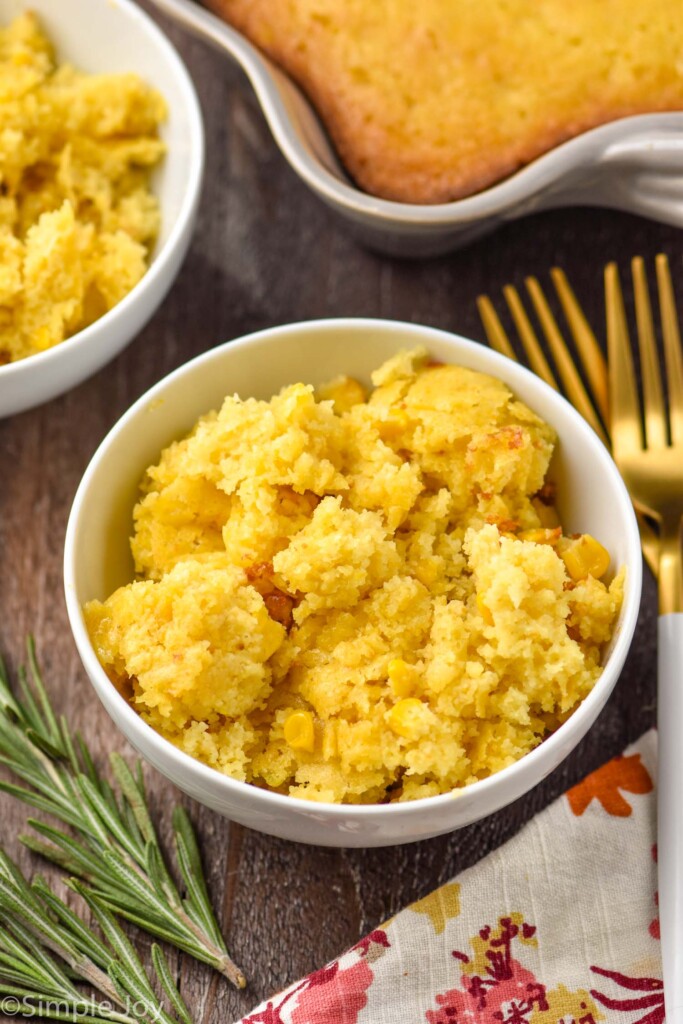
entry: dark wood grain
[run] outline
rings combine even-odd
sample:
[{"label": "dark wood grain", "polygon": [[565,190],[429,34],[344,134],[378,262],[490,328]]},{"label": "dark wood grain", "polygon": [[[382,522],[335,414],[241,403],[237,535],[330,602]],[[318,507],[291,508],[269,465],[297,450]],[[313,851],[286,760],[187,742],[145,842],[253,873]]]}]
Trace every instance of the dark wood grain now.
[{"label": "dark wood grain", "polygon": [[[680,234],[673,229],[609,211],[567,210],[536,216],[504,228],[483,242],[444,258],[422,262],[390,260],[361,249],[289,170],[273,143],[256,102],[243,77],[227,61],[165,23],[194,76],[205,113],[208,149],[206,181],[196,237],[174,289],[148,327],[114,363],[72,392],[43,407],[0,423],[0,545],[2,568],[0,645],[13,665],[22,659],[25,633],[34,631],[54,702],[87,737],[102,764],[112,748],[131,753],[92,694],[69,632],[62,593],[61,562],[66,519],[79,479],[100,439],[131,402],[164,374],[213,345],[263,326],[322,316],[377,315],[431,324],[479,339],[482,333],[473,301],[482,290],[496,296],[503,284],[533,272],[544,278],[553,264],[565,267],[594,323],[603,322],[600,269],[612,257],[625,262],[635,252],[650,258],[661,249],[673,256],[680,284]],[[250,978],[249,990],[238,994],[184,957],[174,959],[184,991],[199,1022],[227,1024],[269,993],[326,961],[383,919],[508,839],[539,809],[654,723],[656,598],[652,579],[647,576],[641,617],[632,651],[615,695],[584,742],[549,779],[514,806],[451,836],[400,848],[368,851],[323,850],[284,842],[237,827],[195,804],[189,808],[201,834],[212,890],[233,954]],[[2,843],[29,868],[35,868],[16,841],[26,816],[23,809],[2,796]],[[168,828],[171,787],[150,769],[149,786],[165,832]]]}]

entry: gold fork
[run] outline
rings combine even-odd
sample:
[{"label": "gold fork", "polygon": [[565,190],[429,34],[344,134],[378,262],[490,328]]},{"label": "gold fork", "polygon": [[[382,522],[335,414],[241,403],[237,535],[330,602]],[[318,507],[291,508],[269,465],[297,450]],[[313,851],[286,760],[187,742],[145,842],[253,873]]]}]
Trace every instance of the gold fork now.
[{"label": "gold fork", "polygon": [[[527,288],[568,397],[605,439],[602,423],[609,425],[614,456],[639,513],[643,553],[658,579],[660,599],[658,685],[659,768],[658,773],[658,858],[660,923],[667,1024],[683,1024],[683,615],[680,529],[683,512],[683,355],[672,284],[666,257],[659,255],[656,260],[659,303],[668,383],[668,418],[666,410],[644,263],[640,258],[633,259],[632,266],[644,405],[642,418],[622,295],[616,266],[612,264],[605,270],[609,367],[609,376],[598,346],[562,271],[553,270],[553,280],[596,402],[588,396],[537,281],[527,278]],[[516,291],[509,287],[504,291],[531,367],[554,387],[558,386]],[[515,359],[515,354],[490,301],[483,296],[477,302],[491,346]],[[654,532],[646,516],[658,524]]]},{"label": "gold fork", "polygon": [[[538,280],[534,277],[527,277],[525,283],[530,300],[557,369],[561,387],[548,361],[517,289],[510,285],[505,286],[503,292],[530,368],[555,390],[563,392],[608,447],[610,443],[604,424],[608,422],[609,414],[607,363],[592,329],[563,270],[553,267],[551,277],[578,354],[585,371],[588,388],[584,384]],[[486,296],[479,296],[477,304],[490,346],[513,360],[518,360],[515,351],[490,299]],[[659,563],[658,538],[645,517],[645,510],[637,508],[643,554],[652,572],[657,575]]]},{"label": "gold fork", "polygon": [[641,409],[617,266],[610,263],[605,272],[612,443],[614,457],[630,492],[658,523],[659,543],[658,698],[658,857],[660,928],[664,973],[664,993],[667,1024],[683,1023],[683,575],[681,543],[683,512],[683,353],[671,280],[665,256],[655,259],[668,392],[668,415],[662,382],[644,262],[639,257],[632,260],[632,269],[643,398]]},{"label": "gold fork", "polygon": [[641,414],[632,354],[617,267],[613,262],[605,268],[605,286],[610,374],[611,427],[613,455],[632,497],[657,522],[660,541],[659,586],[660,614],[682,611],[680,530],[683,511],[683,356],[671,278],[666,257],[660,254],[656,259],[656,267],[664,349],[669,390],[669,417],[666,409],[644,262],[639,256],[631,261],[644,402]]}]

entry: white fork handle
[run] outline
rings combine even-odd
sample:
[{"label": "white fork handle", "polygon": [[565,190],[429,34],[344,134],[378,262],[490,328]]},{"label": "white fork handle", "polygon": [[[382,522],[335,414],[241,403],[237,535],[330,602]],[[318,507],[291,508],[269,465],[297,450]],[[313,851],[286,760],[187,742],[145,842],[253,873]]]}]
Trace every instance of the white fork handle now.
[{"label": "white fork handle", "polygon": [[660,927],[663,970],[666,1024],[683,1024],[683,612],[660,616],[658,623],[658,862]]}]

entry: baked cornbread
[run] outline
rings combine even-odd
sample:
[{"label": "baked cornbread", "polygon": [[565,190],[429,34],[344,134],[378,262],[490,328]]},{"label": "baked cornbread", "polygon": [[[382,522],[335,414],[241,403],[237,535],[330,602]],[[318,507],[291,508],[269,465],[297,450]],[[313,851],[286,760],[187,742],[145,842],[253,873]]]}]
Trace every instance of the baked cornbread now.
[{"label": "baked cornbread", "polygon": [[504,178],[549,149],[587,129],[627,115],[683,108],[683,19],[677,4],[644,4],[638,0],[488,0],[476,4],[469,0],[297,0],[204,0],[288,72],[306,91],[321,115],[343,163],[362,189],[384,198],[414,203],[438,203],[470,195]]},{"label": "baked cornbread", "polygon": [[371,394],[358,382],[343,377],[315,391],[295,383],[268,401],[227,397],[220,410],[202,417],[189,435],[168,447],[144,476],[131,545],[138,577],[104,600],[87,603],[84,614],[95,650],[106,671],[149,724],[185,752],[239,780],[311,800],[358,803],[407,800],[454,790],[501,769],[525,754],[569,716],[600,676],[601,653],[611,636],[622,598],[623,575],[604,583],[610,556],[593,537],[563,537],[546,476],[555,441],[553,431],[496,379],[461,367],[430,364],[424,350],[399,354],[374,373]]},{"label": "baked cornbread", "polygon": [[57,62],[50,43],[33,14],[25,12],[0,32],[0,365],[44,351],[90,324],[122,299],[143,276],[160,221],[158,201],[149,189],[149,173],[164,153],[157,129],[165,116],[165,104],[161,96],[133,74],[86,75]]}]

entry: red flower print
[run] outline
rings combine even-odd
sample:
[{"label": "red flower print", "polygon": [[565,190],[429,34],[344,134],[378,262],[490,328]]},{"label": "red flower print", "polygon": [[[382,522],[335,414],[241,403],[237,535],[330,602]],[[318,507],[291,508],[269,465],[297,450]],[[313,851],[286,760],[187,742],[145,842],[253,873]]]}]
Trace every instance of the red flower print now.
[{"label": "red flower print", "polygon": [[335,977],[339,970],[339,964],[337,960],[330,964],[308,975],[305,980],[307,988],[313,988],[322,985],[329,984]]},{"label": "red flower print", "polygon": [[[378,929],[364,938],[341,958],[314,972],[292,987],[268,1002],[266,1006],[244,1019],[243,1024],[356,1024],[359,1011],[367,1004],[367,990],[372,983],[374,975],[370,965],[391,945],[385,931]],[[358,958],[350,966],[346,966],[350,954],[358,953]],[[283,1018],[282,1011],[287,1004],[287,1019]]]},{"label": "red flower print", "polygon": [[390,944],[389,940],[385,932],[381,929],[377,929],[362,939],[352,948],[360,951],[362,955],[366,956],[374,943],[385,948],[389,948]]},{"label": "red flower print", "polygon": [[514,960],[512,978],[487,986],[484,980],[478,977],[466,980],[464,989],[453,989],[435,997],[439,1010],[427,1011],[426,1018],[429,1024],[515,1024],[528,1024],[529,1016],[534,1010],[547,1010],[548,1006],[545,996],[545,989],[526,968]]},{"label": "red flower print", "polygon": [[597,799],[607,813],[613,816],[626,817],[632,815],[632,808],[620,791],[636,794],[645,794],[652,791],[653,785],[649,773],[641,761],[640,753],[627,756],[618,756],[586,777],[582,782],[568,791],[566,795],[574,815],[581,816],[593,800]]},{"label": "red flower print", "polygon": [[265,1008],[245,1018],[242,1024],[284,1024],[280,1013],[280,1007],[275,1006],[273,1002],[269,1001]]},{"label": "red flower print", "polygon": [[365,958],[348,968],[338,970],[328,980],[309,983],[301,992],[291,1016],[291,1024],[356,1024],[358,1014],[367,1002],[366,992],[373,980],[373,973]]},{"label": "red flower print", "polygon": [[[428,1024],[528,1024],[530,1015],[536,1010],[543,1011],[548,1009],[545,987],[512,956],[512,943],[519,937],[530,941],[536,929],[524,922],[520,926],[509,917],[500,919],[498,935],[488,924],[480,930],[478,938],[488,945],[484,952],[485,968],[481,973],[461,977],[461,987],[452,989],[435,997],[440,1009],[426,1012]],[[471,959],[465,954],[454,950],[453,958],[468,964]]]},{"label": "red flower print", "polygon": [[[653,939],[660,940],[660,924],[659,917],[655,917],[650,923],[648,929],[649,933]],[[657,845],[654,844],[651,851],[654,862],[657,863]],[[658,908],[658,892],[655,892],[654,899],[654,903]]]},{"label": "red flower print", "polygon": [[664,1003],[663,983],[660,979],[652,978],[632,978],[615,971],[611,971],[592,966],[591,971],[615,982],[619,987],[628,991],[645,993],[644,995],[627,998],[614,998],[591,989],[591,996],[602,1005],[609,1009],[622,1011],[647,1010],[634,1024],[663,1024],[665,1016]]}]

